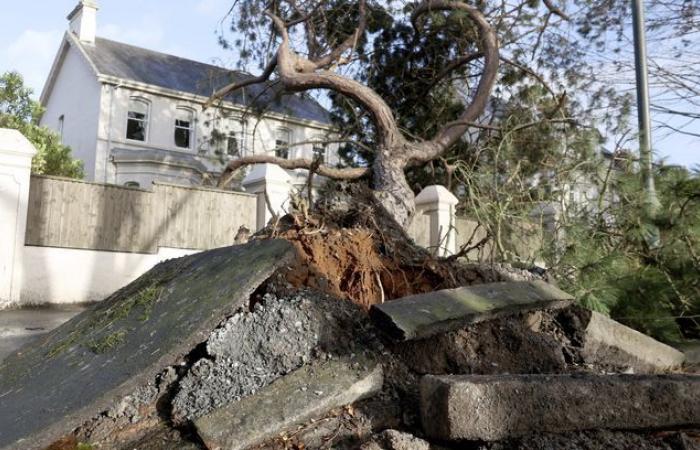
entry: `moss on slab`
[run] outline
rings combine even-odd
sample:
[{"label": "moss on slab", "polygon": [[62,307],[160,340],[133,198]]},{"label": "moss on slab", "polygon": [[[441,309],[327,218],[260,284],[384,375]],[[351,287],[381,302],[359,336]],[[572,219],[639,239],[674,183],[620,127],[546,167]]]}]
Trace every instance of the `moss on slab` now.
[{"label": "moss on slab", "polygon": [[[104,351],[95,351],[95,348],[107,350],[121,343],[114,340],[118,338],[123,341],[126,336],[127,331],[123,329],[115,333],[111,333],[105,336],[86,341],[87,335],[109,327],[115,323],[129,317],[132,311],[136,308],[140,309],[139,322],[145,322],[149,320],[154,306],[162,292],[162,279],[156,279],[141,289],[136,291],[122,300],[115,302],[101,312],[79,326],[63,339],[50,348],[46,356],[50,358],[57,356],[68,350],[72,347],[81,343],[91,350],[96,353],[104,353]],[[104,348],[105,344],[111,344],[111,347]]]},{"label": "moss on slab", "polygon": [[119,330],[119,331],[106,335],[99,339],[91,341],[87,343],[87,347],[94,353],[99,354],[103,354],[123,344],[127,334],[127,330]]}]

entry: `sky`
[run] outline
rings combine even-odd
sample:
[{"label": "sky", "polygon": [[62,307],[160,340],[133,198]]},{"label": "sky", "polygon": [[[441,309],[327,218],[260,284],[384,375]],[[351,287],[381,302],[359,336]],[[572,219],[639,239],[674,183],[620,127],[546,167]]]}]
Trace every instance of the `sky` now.
[{"label": "sky", "polygon": [[[228,25],[222,22],[233,0],[98,0],[100,7],[98,14],[98,36],[196,60],[231,67],[235,64],[233,52],[222,49],[217,42],[216,31]],[[25,77],[26,83],[34,90],[36,98],[40,94],[63,35],[68,25],[66,17],[76,4],[78,0],[48,0],[11,2],[7,0],[0,0],[11,5],[3,8],[2,26],[0,30],[0,73],[10,70],[17,70]],[[664,158],[668,163],[681,164],[691,167],[700,165],[700,138],[685,136],[669,136],[665,133],[653,142],[658,157]]]}]

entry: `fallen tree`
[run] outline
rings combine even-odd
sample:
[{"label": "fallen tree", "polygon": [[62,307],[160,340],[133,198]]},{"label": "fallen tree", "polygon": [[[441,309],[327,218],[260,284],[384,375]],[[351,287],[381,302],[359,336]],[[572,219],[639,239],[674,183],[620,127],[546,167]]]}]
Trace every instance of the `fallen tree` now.
[{"label": "fallen tree", "polygon": [[[424,164],[441,156],[462,137],[485,110],[498,73],[499,59],[499,46],[495,31],[479,8],[456,1],[426,0],[416,6],[410,17],[415,33],[420,35],[425,17],[435,13],[459,11],[470,21],[464,22],[465,34],[471,25],[476,28],[475,52],[457,55],[453,64],[447,66],[451,71],[478,59],[484,59],[478,82],[465,109],[457,119],[447,123],[429,139],[416,138],[401,130],[392,110],[381,96],[367,86],[333,69],[352,61],[352,54],[361,39],[366,39],[368,14],[366,0],[360,0],[357,5],[357,21],[355,30],[321,55],[319,49],[316,19],[323,9],[333,7],[323,2],[302,4],[292,0],[270,3],[264,14],[273,22],[273,30],[280,42],[276,52],[260,76],[226,86],[212,96],[210,103],[220,100],[235,91],[250,85],[269,81],[276,71],[277,80],[285,92],[302,92],[315,89],[326,89],[340,94],[354,101],[368,116],[376,132],[373,160],[367,169],[334,169],[308,159],[289,160],[271,156],[249,156],[230,162],[220,178],[219,186],[224,188],[231,180],[234,172],[242,166],[264,162],[274,163],[287,168],[302,168],[336,179],[350,180],[369,176],[375,199],[398,224],[405,228],[409,225],[414,211],[414,195],[406,179],[405,169]],[[296,25],[303,25],[309,52],[308,57],[292,48],[290,34]],[[441,73],[437,77],[444,78],[447,74]]]}]

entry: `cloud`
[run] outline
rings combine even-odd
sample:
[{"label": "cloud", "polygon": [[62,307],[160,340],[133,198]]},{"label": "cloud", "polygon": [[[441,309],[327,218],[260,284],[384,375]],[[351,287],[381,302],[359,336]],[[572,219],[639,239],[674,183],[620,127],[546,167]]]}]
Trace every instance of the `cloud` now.
[{"label": "cloud", "polygon": [[25,84],[33,89],[35,98],[39,96],[47,77],[59,46],[63,32],[58,30],[42,31],[27,29],[8,45],[4,51],[0,51],[0,65],[10,70],[16,70],[24,76]]}]

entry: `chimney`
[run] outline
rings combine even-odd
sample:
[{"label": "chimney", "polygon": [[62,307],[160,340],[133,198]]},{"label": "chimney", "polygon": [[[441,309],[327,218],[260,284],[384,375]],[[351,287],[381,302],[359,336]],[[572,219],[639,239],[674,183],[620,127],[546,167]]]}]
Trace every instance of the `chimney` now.
[{"label": "chimney", "polygon": [[69,24],[69,30],[82,42],[90,44],[95,44],[96,28],[96,19],[98,7],[96,1],[97,0],[80,0],[78,4],[68,16]]}]

